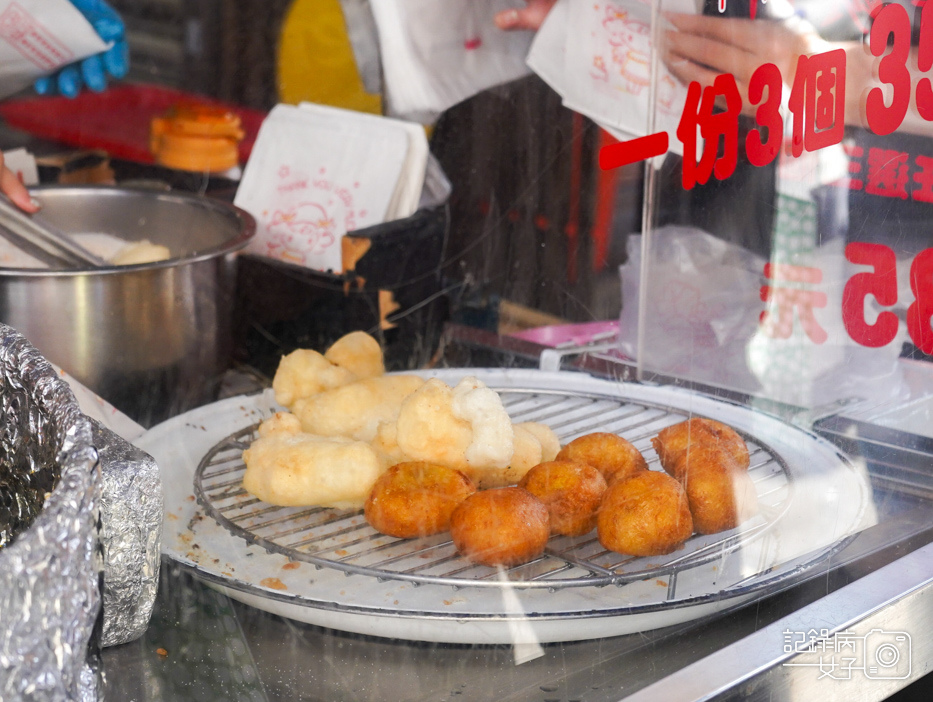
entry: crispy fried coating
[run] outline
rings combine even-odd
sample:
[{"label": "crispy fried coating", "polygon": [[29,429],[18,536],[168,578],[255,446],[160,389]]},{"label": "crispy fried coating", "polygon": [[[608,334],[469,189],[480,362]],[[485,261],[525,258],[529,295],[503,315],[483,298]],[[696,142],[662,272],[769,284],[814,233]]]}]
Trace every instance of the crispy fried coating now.
[{"label": "crispy fried coating", "polygon": [[451,407],[452,392],[449,386],[437,379],[430,379],[403,402],[397,421],[397,441],[400,449],[413,459],[426,461],[460,469],[466,465],[465,451],[472,440],[472,429],[469,422],[454,415]]},{"label": "crispy fried coating", "polygon": [[345,335],[332,344],[324,354],[308,349],[298,349],[282,358],[273,379],[273,388],[277,402],[290,409],[297,400],[362,379],[379,376],[384,373],[383,352],[377,341],[365,332],[356,331]]},{"label": "crispy fried coating", "polygon": [[743,470],[748,468],[750,462],[748,449],[743,438],[730,427],[718,421],[699,417],[694,417],[688,420],[668,427],[662,430],[651,440],[663,468],[674,477],[680,478],[683,472],[689,468],[690,456],[693,448],[715,444],[720,446],[733,457],[738,468]]},{"label": "crispy fried coating", "polygon": [[578,536],[590,532],[596,525],[596,514],[608,485],[602,475],[594,466],[583,463],[557,460],[538,464],[525,474],[518,485],[539,498],[546,506],[549,513],[551,534]]},{"label": "crispy fried coating", "polygon": [[735,528],[758,512],[757,492],[754,483],[746,470],[738,467],[730,453],[720,446],[714,445],[690,451],[690,468],[682,474],[681,481],[686,492],[695,530],[701,534],[711,534]]},{"label": "crispy fried coating", "polygon": [[538,437],[528,427],[527,423],[513,425],[513,454],[509,466],[500,472],[492,471],[483,476],[484,480],[483,487],[500,487],[516,484],[531,468],[545,460],[546,451]]},{"label": "crispy fried coating", "polygon": [[334,365],[318,352],[310,349],[297,349],[282,358],[279,364],[272,383],[276,401],[283,406],[291,408],[298,399],[314,395],[322,391],[338,387],[354,381],[356,377],[350,370]]},{"label": "crispy fried coating", "polygon": [[452,512],[464,499],[476,491],[476,487],[466,475],[454,469],[424,462],[406,462],[392,466],[378,478],[371,491],[364,508],[366,519],[373,528],[382,533],[400,538],[412,538],[439,533],[448,530]]},{"label": "crispy fried coating", "polygon": [[514,450],[513,441],[514,433],[511,420],[504,408],[498,394],[476,378],[468,375],[460,381],[452,390],[451,408],[454,416],[469,423],[472,430],[472,439],[465,452],[466,461],[471,467],[482,468],[504,468],[508,466]]},{"label": "crispy fried coating", "polygon": [[261,422],[257,429],[257,433],[259,437],[270,436],[274,434],[297,434],[302,431],[300,423],[297,417],[290,413],[286,412],[276,412],[272,416]]},{"label": "crispy fried coating", "polygon": [[540,442],[542,455],[539,462],[551,461],[554,460],[561,449],[560,440],[551,428],[547,425],[537,422],[524,422],[513,425],[515,427],[520,427],[531,434]]},{"label": "crispy fried coating", "polygon": [[380,423],[394,421],[397,417],[404,400],[425,383],[421,378],[411,375],[385,375],[354,382],[294,401],[292,409],[299,420],[304,431],[324,436],[344,436],[363,441],[371,441],[375,436]]},{"label": "crispy fried coating", "polygon": [[636,556],[647,556],[668,554],[678,548],[693,532],[693,523],[686,495],[682,487],[675,479],[664,473],[649,470],[640,472],[631,478],[617,480],[611,484],[605,494],[597,516],[597,532],[600,543],[607,549],[624,554]]},{"label": "crispy fried coating", "polygon": [[401,451],[398,445],[397,438],[397,424],[393,421],[379,423],[375,438],[370,442],[374,449],[384,457],[387,465],[393,465],[411,460]]},{"label": "crispy fried coating", "polygon": [[355,331],[345,335],[333,343],[324,354],[325,359],[337,366],[344,368],[349,371],[358,379],[362,379],[384,375],[385,371],[382,349],[377,341],[367,333],[360,331]]},{"label": "crispy fried coating", "polygon": [[481,486],[493,484],[502,484],[503,474],[508,468],[514,452],[514,433],[511,422],[497,394],[474,377],[466,377],[452,389],[439,379],[431,379],[405,399],[398,416],[396,430],[397,443],[402,453],[412,459],[436,463],[461,470]]},{"label": "crispy fried coating", "polygon": [[508,468],[503,472],[502,479],[508,481],[494,487],[499,487],[509,484],[515,484],[533,467],[542,462],[542,446],[537,437],[521,425],[513,425],[513,455]]},{"label": "crispy fried coating", "polygon": [[539,556],[545,549],[550,530],[548,508],[536,497],[520,487],[505,487],[476,492],[458,505],[451,516],[450,529],[452,540],[458,552],[467,559],[479,564],[513,566],[528,562]]},{"label": "crispy fried coating", "polygon": [[629,477],[648,469],[645,459],[635,446],[625,439],[617,435],[604,432],[595,432],[576,438],[561,449],[557,456],[557,460],[566,460],[582,462],[593,466],[599,470],[608,483]]},{"label": "crispy fried coating", "polygon": [[362,507],[374,483],[385,467],[376,451],[368,444],[341,437],[321,437],[305,433],[273,432],[255,440],[243,454],[246,470],[243,479],[243,486],[250,494],[267,503],[283,506],[319,506],[343,508],[357,508]]}]

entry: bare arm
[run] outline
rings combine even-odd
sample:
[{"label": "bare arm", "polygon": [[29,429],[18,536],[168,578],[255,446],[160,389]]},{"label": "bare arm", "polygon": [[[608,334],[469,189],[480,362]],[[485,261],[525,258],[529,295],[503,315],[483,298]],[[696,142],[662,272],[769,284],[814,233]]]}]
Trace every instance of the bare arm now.
[{"label": "bare arm", "polygon": [[514,9],[501,12],[495,16],[495,22],[500,29],[509,30],[538,30],[557,0],[526,0],[526,7],[522,9]]}]

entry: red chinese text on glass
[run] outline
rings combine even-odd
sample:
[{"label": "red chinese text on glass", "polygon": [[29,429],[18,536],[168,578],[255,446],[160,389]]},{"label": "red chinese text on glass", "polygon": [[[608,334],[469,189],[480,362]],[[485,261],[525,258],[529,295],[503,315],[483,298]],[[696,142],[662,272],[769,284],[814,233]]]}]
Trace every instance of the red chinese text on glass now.
[{"label": "red chinese text on glass", "polygon": [[[738,122],[732,115],[743,106],[733,74],[722,74],[704,88],[694,81],[688,87],[688,98],[676,133],[684,146],[683,184],[688,189],[707,180],[711,161],[715,166],[710,173],[722,180],[733,173],[731,148],[738,140]],[[841,143],[845,123],[846,81],[846,55],[842,48],[800,58],[795,68],[789,100],[793,120],[790,153],[794,156]],[[876,3],[873,7],[868,47],[877,59],[878,80],[887,88],[875,87],[868,91],[864,107],[866,123],[875,134],[884,135],[894,132],[902,125],[910,103],[912,80],[908,64],[911,59],[911,22],[907,11],[902,5]],[[784,80],[775,64],[764,64],[757,69],[749,82],[747,101],[758,108],[755,114],[756,126],[745,140],[746,153],[752,165],[763,166],[774,161],[783,138],[783,120],[779,114]],[[670,139],[664,131],[639,138],[602,147],[599,159],[601,168],[608,169],[662,155],[667,151]],[[924,3],[921,12],[917,66],[920,73],[933,70],[933,3]],[[924,76],[916,82],[916,110],[923,119],[933,122],[933,80]],[[696,160],[696,131],[690,132],[690,124],[711,130],[717,138],[710,144],[704,144],[703,154]],[[726,112],[707,113],[706,104],[717,99]],[[922,177],[929,175],[929,165],[916,159]],[[725,11],[725,2],[720,2],[720,11]],[[753,17],[756,3],[751,3]]]},{"label": "red chinese text on glass", "polygon": [[[676,134],[684,146],[684,157],[682,173],[682,181],[685,189],[692,189],[697,183],[705,184],[714,172],[718,180],[724,180],[736,170],[738,151],[738,117],[741,111],[741,99],[734,77],[730,74],[718,75],[711,87],[702,90],[697,82],[692,82],[689,87],[685,105]],[[700,159],[696,161],[697,135],[698,128],[703,139],[703,150]],[[726,110],[714,111],[717,98],[723,98]],[[723,145],[720,154],[720,141]]]},{"label": "red chinese text on glass", "polygon": [[[851,275],[843,290],[841,311],[843,324],[850,338],[860,345],[876,348],[892,343],[897,335],[899,320],[893,311],[881,310],[871,324],[866,318],[866,302],[872,298],[882,308],[895,306],[898,301],[896,258],[894,251],[886,245],[853,241],[846,246],[845,257],[850,263],[871,268]],[[760,314],[760,328],[765,335],[774,338],[789,338],[793,332],[795,314],[808,338],[815,344],[823,344],[829,336],[816,320],[814,310],[826,307],[828,297],[816,288],[823,280],[822,272],[819,268],[770,263],[765,265],[764,274],[772,283],[761,287],[761,299],[772,306]],[[923,353],[933,356],[933,247],[920,252],[911,262],[909,276],[913,300],[907,310],[907,331],[912,342]]]},{"label": "red chinese text on glass", "polygon": [[[761,328],[766,335],[775,338],[788,338],[793,334],[794,316],[795,312],[808,338],[816,344],[823,344],[828,338],[827,333],[819,324],[814,315],[814,308],[824,308],[827,304],[827,294],[806,287],[822,282],[822,272],[819,268],[767,263],[764,269],[765,277],[772,281],[772,285],[766,285],[761,287],[761,300],[773,303],[774,311],[765,310],[760,316]],[[799,284],[793,287],[787,284]]]}]

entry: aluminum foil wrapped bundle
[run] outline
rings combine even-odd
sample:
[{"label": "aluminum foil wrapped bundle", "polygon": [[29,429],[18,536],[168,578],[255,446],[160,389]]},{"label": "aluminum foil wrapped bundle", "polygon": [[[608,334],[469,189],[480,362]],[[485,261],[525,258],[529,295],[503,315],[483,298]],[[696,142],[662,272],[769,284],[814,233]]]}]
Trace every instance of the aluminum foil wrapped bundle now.
[{"label": "aluminum foil wrapped bundle", "polygon": [[47,361],[17,332],[0,324],[0,410],[4,418],[0,426],[0,672],[0,700],[90,700],[99,697],[100,682],[98,650],[102,563],[98,529],[102,479],[92,438],[92,425],[80,410],[73,394]]},{"label": "aluminum foil wrapped bundle", "polygon": [[104,553],[103,646],[121,644],[138,638],[147,628],[158,589],[163,511],[163,498],[158,467],[153,458],[98,423],[93,421],[93,442],[99,453],[103,480],[101,506],[101,541]]}]

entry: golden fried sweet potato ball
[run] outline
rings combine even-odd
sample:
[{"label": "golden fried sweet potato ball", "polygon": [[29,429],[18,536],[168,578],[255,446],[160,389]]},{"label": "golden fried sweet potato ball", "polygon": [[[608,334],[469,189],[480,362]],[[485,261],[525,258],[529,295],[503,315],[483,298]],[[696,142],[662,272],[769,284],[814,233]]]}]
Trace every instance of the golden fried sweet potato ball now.
[{"label": "golden fried sweet potato ball", "polygon": [[518,485],[539,498],[547,507],[549,511],[551,534],[578,536],[590,532],[596,525],[596,514],[607,487],[606,482],[599,470],[590,465],[578,462],[557,460],[539,464],[526,473]]},{"label": "golden fried sweet potato ball", "polygon": [[715,444],[720,446],[732,456],[738,468],[747,469],[749,465],[749,453],[744,440],[734,429],[720,422],[700,417],[694,417],[688,420],[668,427],[662,430],[651,440],[663,468],[674,477],[679,477],[689,466],[692,449]]},{"label": "golden fried sweet potato ball", "polygon": [[466,498],[454,511],[451,517],[450,530],[453,543],[460,554],[471,561],[485,565],[513,566],[528,562],[539,556],[545,549],[550,531],[548,510],[543,502],[526,490],[518,487],[504,487],[480,491]]},{"label": "golden fried sweet potato ball", "polygon": [[608,483],[629,477],[648,468],[645,459],[635,446],[625,439],[617,435],[604,432],[596,432],[579,437],[563,447],[557,455],[557,460],[568,460],[586,463],[593,466],[599,470]]},{"label": "golden fried sweet potato ball", "polygon": [[756,488],[747,471],[738,466],[723,447],[712,446],[690,452],[689,469],[682,474],[681,481],[686,492],[695,530],[701,534],[713,534],[736,527],[757,513],[758,507]]},{"label": "golden fried sweet potato ball", "polygon": [[379,532],[401,538],[412,538],[439,533],[448,530],[452,512],[464,499],[476,491],[476,487],[468,477],[461,472],[447,467],[425,462],[404,462],[391,467],[377,479],[365,504],[364,513],[368,523]]},{"label": "golden fried sweet potato ball", "polygon": [[617,480],[608,487],[597,515],[597,532],[600,543],[609,550],[635,556],[650,556],[670,553],[676,549],[693,533],[693,524],[686,494],[679,482],[665,473],[648,470],[626,479]]}]

